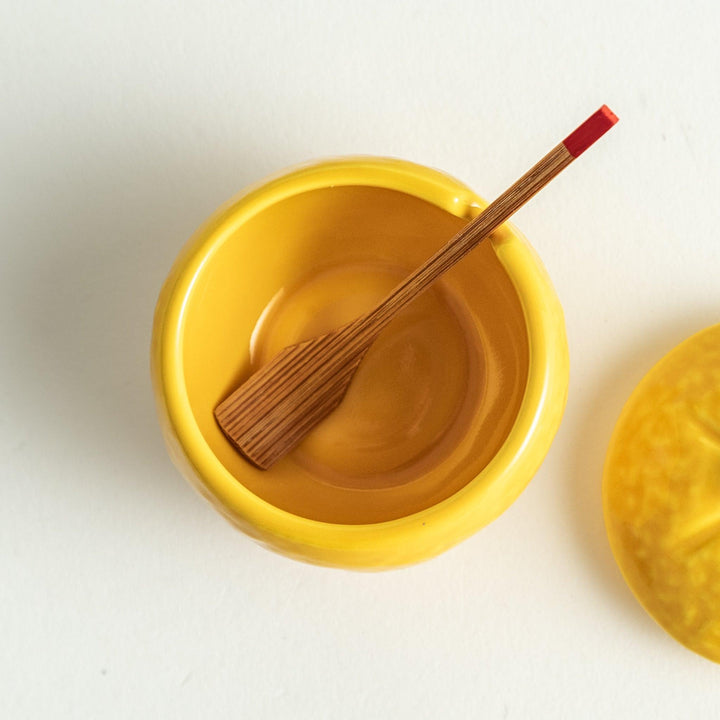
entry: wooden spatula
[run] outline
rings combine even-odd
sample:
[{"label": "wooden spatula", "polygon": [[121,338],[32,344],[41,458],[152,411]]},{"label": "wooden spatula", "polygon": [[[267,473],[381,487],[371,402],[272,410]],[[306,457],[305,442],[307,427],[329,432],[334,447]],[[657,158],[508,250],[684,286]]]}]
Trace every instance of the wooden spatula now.
[{"label": "wooden spatula", "polygon": [[260,469],[266,469],[300,442],[304,436],[340,403],[363,357],[380,332],[400,310],[463,257],[616,123],[618,118],[604,105],[550,152],[387,296],[381,303],[368,313],[330,333],[287,347],[217,406],[215,416],[224,433],[245,458]]}]

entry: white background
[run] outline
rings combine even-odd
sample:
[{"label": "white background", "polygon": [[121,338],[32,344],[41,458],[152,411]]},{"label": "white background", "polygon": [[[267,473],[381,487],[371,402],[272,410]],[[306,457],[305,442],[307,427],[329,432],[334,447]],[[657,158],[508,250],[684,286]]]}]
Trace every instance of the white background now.
[{"label": "white background", "polygon": [[[622,404],[645,372],[680,340],[720,319],[720,53],[717,3],[610,0],[603,2],[373,2],[0,0],[0,715],[4,718],[682,718],[715,716],[720,705],[720,668],[675,643],[641,609],[620,577],[604,533],[600,495],[603,456]],[[185,484],[167,459],[157,425],[148,372],[152,309],[164,277],[183,242],[213,209],[252,181],[307,159],[353,153],[399,156],[445,170],[491,198],[604,102],[620,116],[620,125],[514,218],[545,262],[566,311],[572,366],[569,403],[560,432],[542,469],[512,508],[488,528],[436,560],[397,572],[362,574],[307,566],[272,554],[238,533]]]}]

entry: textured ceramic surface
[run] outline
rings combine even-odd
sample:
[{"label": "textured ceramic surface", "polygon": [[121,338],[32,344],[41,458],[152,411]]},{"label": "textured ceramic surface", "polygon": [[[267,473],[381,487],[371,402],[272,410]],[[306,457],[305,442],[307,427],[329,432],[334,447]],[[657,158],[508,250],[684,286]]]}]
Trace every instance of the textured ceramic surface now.
[{"label": "textured ceramic surface", "polygon": [[613,551],[627,582],[643,606],[659,624],[681,643],[716,662],[720,662],[720,324],[699,333],[675,348],[652,369],[635,390],[624,409],[615,430],[607,458],[604,479],[604,504],[607,529]]},{"label": "textured ceramic surface", "polygon": [[[221,208],[191,239],[176,262],[162,290],[156,310],[152,349],[153,380],[163,430],[172,458],[184,475],[233,523],[269,547],[299,559],[327,565],[369,569],[405,565],[441,553],[494,519],[514,501],[538,468],[560,423],[568,385],[567,345],[561,308],[539,260],[518,232],[507,224],[449,274],[445,285],[427,292],[379,345],[375,362],[369,354],[346,411],[334,414],[294,452],[265,473],[250,466],[236,454],[212,420],[212,407],[272,349],[295,340],[294,332],[316,332],[364,308],[392,285],[399,270],[413,268],[485,205],[469,188],[441,173],[403,161],[372,158],[347,158],[303,166],[248,190]],[[446,342],[412,347],[416,366],[432,374],[442,370],[434,356],[450,352],[447,390],[419,403],[417,387],[398,372],[387,378],[382,352],[401,361],[415,327],[428,316],[437,319],[433,331]],[[372,452],[357,452],[357,442],[337,451],[368,407],[402,430],[401,460],[388,444]],[[377,393],[374,374],[389,381],[396,397],[408,397],[428,417],[414,424],[410,401],[393,405]],[[341,291],[328,314],[312,308],[313,291],[321,285],[324,293]],[[462,343],[468,332],[480,340],[477,358]],[[426,452],[415,440],[430,427],[433,447]],[[285,313],[274,319],[278,295],[287,289]],[[374,257],[381,256],[382,268],[371,266]],[[496,377],[497,396],[487,390]],[[449,417],[434,429],[433,419]],[[302,281],[321,266],[310,283]]]}]

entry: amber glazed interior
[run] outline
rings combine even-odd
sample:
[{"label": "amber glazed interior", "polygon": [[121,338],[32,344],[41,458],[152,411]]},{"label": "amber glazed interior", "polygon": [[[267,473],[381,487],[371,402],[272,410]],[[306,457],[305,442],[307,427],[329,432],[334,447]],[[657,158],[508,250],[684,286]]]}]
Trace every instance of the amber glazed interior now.
[{"label": "amber glazed interior", "polygon": [[528,375],[528,344],[523,311],[513,284],[489,242],[485,242],[389,324],[367,355],[342,405],[292,452],[266,472],[251,467],[230,444],[217,425],[212,411],[220,400],[284,346],[330,330],[370,309],[468,221],[410,194],[378,187],[340,186],[301,192],[264,207],[233,229],[201,266],[186,300],[182,338],[183,378],[194,419],[208,446],[233,477],[259,498],[292,514],[318,521],[347,524],[377,523],[419,512],[453,495],[473,479],[493,457],[509,433],[521,403]]}]

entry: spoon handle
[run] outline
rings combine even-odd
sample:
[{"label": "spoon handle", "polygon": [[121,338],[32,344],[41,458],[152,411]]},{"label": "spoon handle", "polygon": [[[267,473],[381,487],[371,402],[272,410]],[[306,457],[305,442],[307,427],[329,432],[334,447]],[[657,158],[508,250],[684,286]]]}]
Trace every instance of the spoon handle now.
[{"label": "spoon handle", "polygon": [[374,309],[354,323],[353,333],[357,337],[363,336],[370,342],[400,310],[461,259],[515,212],[617,122],[617,118],[607,106],[603,106],[553,149],[509,188],[497,198],[476,218],[456,234],[451,240],[401,283]]}]

